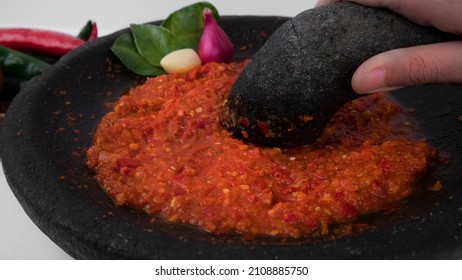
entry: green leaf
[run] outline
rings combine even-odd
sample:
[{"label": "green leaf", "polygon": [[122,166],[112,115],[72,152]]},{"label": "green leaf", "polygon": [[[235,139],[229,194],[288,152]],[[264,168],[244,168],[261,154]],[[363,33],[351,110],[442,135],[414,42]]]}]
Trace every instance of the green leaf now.
[{"label": "green leaf", "polygon": [[118,57],[125,66],[135,73],[139,75],[146,76],[155,76],[165,74],[165,72],[162,68],[156,67],[151,64],[144,58],[139,54],[137,49],[135,45],[133,36],[129,33],[124,33],[117,38],[113,45],[111,49],[114,54]]},{"label": "green leaf", "polygon": [[132,34],[123,34],[116,40],[111,49],[126,67],[139,75],[150,76],[159,75],[165,73],[160,64],[160,60],[169,53],[175,50],[185,48],[191,48],[197,51],[199,41],[203,31],[204,25],[204,21],[203,12],[205,8],[209,8],[218,20],[218,11],[213,5],[207,2],[200,2],[187,6],[174,12],[159,26],[148,24],[139,25],[135,24],[131,25]]},{"label": "green leaf", "polygon": [[217,9],[209,2],[199,2],[180,9],[172,13],[160,26],[167,28],[180,44],[180,48],[192,48],[197,50],[198,44],[203,31],[204,25],[203,10],[207,8],[211,9],[216,19],[218,20],[219,16]]},{"label": "green leaf", "polygon": [[148,62],[155,66],[161,67],[160,60],[166,55],[171,52],[180,48],[178,42],[168,29],[163,27],[150,24],[132,24],[131,27],[136,47],[140,55],[144,57]]}]

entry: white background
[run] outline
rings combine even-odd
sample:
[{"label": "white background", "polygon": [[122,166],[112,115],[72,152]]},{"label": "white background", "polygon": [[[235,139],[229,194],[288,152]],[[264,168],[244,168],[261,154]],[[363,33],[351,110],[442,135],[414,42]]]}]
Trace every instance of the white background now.
[{"label": "white background", "polygon": [[[131,0],[127,1],[109,0],[81,0],[77,1],[55,0],[32,1],[28,0],[0,0],[0,27],[29,27],[49,29],[65,32],[76,35],[84,24],[90,19],[96,21],[101,35],[106,35],[120,29],[126,28],[132,23],[142,23],[162,19],[175,10],[187,5],[199,1],[150,0]],[[0,259],[70,259],[70,257],[57,246],[35,226],[25,213],[10,190],[2,171],[0,171]],[[269,15],[294,16],[302,11],[313,7],[317,0],[287,0],[281,1],[259,0],[210,0],[222,15]]]}]

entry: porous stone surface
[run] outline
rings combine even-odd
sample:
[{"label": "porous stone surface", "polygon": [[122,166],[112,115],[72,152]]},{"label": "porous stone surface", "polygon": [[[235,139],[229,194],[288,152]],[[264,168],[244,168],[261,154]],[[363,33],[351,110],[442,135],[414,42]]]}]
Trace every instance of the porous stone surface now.
[{"label": "porous stone surface", "polygon": [[374,55],[388,50],[443,41],[454,40],[455,36],[441,32],[435,29],[415,24],[398,15],[387,10],[367,7],[351,3],[339,3],[305,11],[288,21],[275,32],[253,58],[236,82],[227,101],[227,107],[223,113],[223,123],[235,136],[251,142],[272,146],[292,146],[314,142],[334,113],[346,102],[358,97],[351,88],[351,77],[358,66],[364,61]]}]

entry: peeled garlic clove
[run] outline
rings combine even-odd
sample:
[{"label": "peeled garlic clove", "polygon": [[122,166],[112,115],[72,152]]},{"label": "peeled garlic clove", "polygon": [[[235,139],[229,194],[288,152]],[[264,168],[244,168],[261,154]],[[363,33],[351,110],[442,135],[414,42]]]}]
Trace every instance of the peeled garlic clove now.
[{"label": "peeled garlic clove", "polygon": [[198,54],[192,49],[188,48],[189,49],[182,49],[174,51],[168,54],[161,59],[160,63],[164,70],[170,73],[184,73],[189,71],[196,67],[200,66],[202,63],[200,58]]}]

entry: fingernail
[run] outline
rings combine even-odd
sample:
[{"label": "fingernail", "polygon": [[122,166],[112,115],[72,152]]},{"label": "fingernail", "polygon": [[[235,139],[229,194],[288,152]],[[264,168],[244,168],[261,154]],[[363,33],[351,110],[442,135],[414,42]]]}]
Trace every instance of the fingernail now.
[{"label": "fingernail", "polygon": [[372,93],[389,91],[401,88],[400,86],[393,86],[395,87],[386,86],[385,81],[385,75],[386,75],[384,67],[378,67],[368,71],[358,74],[358,76],[355,80],[357,85],[355,88],[359,94],[368,94]]}]

